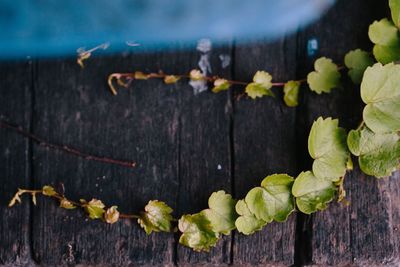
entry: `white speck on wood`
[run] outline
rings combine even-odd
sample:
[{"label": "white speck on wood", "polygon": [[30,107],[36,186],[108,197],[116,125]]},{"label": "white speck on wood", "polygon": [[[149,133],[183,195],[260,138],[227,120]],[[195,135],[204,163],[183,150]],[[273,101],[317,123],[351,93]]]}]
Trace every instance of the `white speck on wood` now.
[{"label": "white speck on wood", "polygon": [[231,62],[231,58],[230,55],[226,54],[223,54],[219,55],[219,58],[221,62],[221,67],[224,68],[228,67],[229,66]]},{"label": "white speck on wood", "polygon": [[[203,75],[207,76],[209,72],[211,75],[212,71],[210,61],[210,53],[212,49],[212,44],[210,40],[208,39],[200,39],[197,44],[197,50],[201,53],[198,65]],[[192,81],[192,79],[189,83],[193,88],[194,94],[196,95],[207,90],[208,90],[208,88],[207,81],[202,80]]]},{"label": "white speck on wood", "polygon": [[206,81],[202,80],[190,80],[189,83],[193,88],[194,93],[195,95],[205,91],[209,89],[208,88]]}]

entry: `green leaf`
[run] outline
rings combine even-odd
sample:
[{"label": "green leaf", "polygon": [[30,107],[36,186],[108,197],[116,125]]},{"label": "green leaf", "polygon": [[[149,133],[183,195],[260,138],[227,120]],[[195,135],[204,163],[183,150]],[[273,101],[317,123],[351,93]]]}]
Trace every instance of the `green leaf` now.
[{"label": "green leaf", "polygon": [[391,15],[393,23],[399,28],[400,28],[400,0],[389,0],[389,6],[391,10]]},{"label": "green leaf", "polygon": [[294,211],[294,200],[291,191],[294,180],[292,177],[286,174],[274,174],[269,176],[268,176],[262,181],[261,185],[266,191],[266,195],[267,211],[270,217],[271,217],[276,221],[281,222],[286,221],[287,217]]},{"label": "green leaf", "polygon": [[272,77],[268,72],[264,71],[257,71],[253,78],[253,82],[262,86],[266,88],[271,88],[272,86],[272,82],[271,84],[272,78]]},{"label": "green leaf", "polygon": [[311,156],[314,160],[312,168],[313,172],[316,177],[333,181],[337,181],[345,175],[349,154],[346,143],[346,133],[344,129],[338,126],[339,121],[336,119],[328,118],[324,119],[320,117],[313,123],[308,140],[308,149]]},{"label": "green leaf", "polygon": [[217,93],[222,91],[227,90],[230,88],[230,83],[225,79],[219,79],[221,78],[214,80],[214,87],[212,88],[212,92]]},{"label": "green leaf", "polygon": [[373,52],[375,59],[379,62],[383,64],[388,64],[388,63],[400,60],[400,46],[395,46],[391,47],[387,46],[375,45],[373,48]]},{"label": "green leaf", "polygon": [[215,246],[219,238],[218,233],[214,232],[210,222],[207,218],[203,213],[199,213],[191,215],[184,215],[180,218],[178,223],[178,227],[182,234],[179,239],[179,243],[183,245],[191,248],[197,251],[208,251],[211,247]]},{"label": "green leaf", "polygon": [[338,70],[338,66],[331,61],[333,60],[323,57],[321,57],[314,62],[315,71],[309,73],[307,77],[307,81],[310,87],[310,89],[320,95],[322,92],[329,93],[332,89],[340,86],[340,78],[341,76]]},{"label": "green leaf", "polygon": [[265,221],[257,219],[254,214],[252,214],[244,200],[239,200],[236,205],[236,211],[240,216],[236,219],[235,224],[236,227],[239,232],[244,234],[247,235],[251,234],[262,229],[263,226],[267,224]]},{"label": "green leaf", "polygon": [[83,205],[83,207],[88,214],[91,219],[99,219],[103,218],[103,215],[105,212],[104,208],[105,206],[102,202],[101,200],[93,199],[89,202],[86,202],[86,201],[82,199],[80,200]]},{"label": "green leaf", "polygon": [[250,98],[255,99],[258,97],[269,96],[274,96],[274,95],[271,90],[264,87],[258,84],[254,83],[251,83],[246,86],[245,91]]},{"label": "green leaf", "polygon": [[400,158],[400,138],[398,134],[394,133],[374,133],[366,127],[364,127],[360,130],[354,130],[350,131],[347,141],[350,151],[355,155],[359,157],[358,159],[361,170],[367,174],[378,178],[390,176],[395,171],[399,168]]},{"label": "green leaf", "polygon": [[397,46],[399,43],[400,39],[398,30],[394,24],[386,18],[384,18],[379,21],[375,21],[369,26],[368,35],[371,41],[375,44],[377,44],[385,46]]},{"label": "green leaf", "polygon": [[50,186],[47,185],[43,186],[42,190],[42,194],[46,196],[53,196],[57,195],[57,193],[53,187],[51,186]]},{"label": "green leaf", "polygon": [[268,213],[267,192],[264,188],[260,187],[255,187],[248,192],[245,198],[245,202],[246,202],[251,213],[253,213],[256,217],[256,218],[264,221],[268,223],[272,221],[273,220],[272,216]]},{"label": "green leaf", "polygon": [[235,221],[237,217],[235,210],[236,201],[232,197],[230,194],[226,194],[223,190],[216,192],[212,193],[208,201],[209,209],[204,210],[202,211],[211,223],[213,230],[218,233],[222,233],[228,235],[235,227]]},{"label": "green leaf", "polygon": [[289,82],[285,83],[283,91],[284,91],[284,101],[286,105],[290,107],[294,107],[298,105],[298,98],[300,86],[300,82],[296,81],[287,81]]},{"label": "green leaf", "polygon": [[270,89],[272,88],[272,77],[268,72],[262,71],[257,71],[253,78],[253,83],[250,83],[246,86],[245,91],[250,98],[255,99],[258,97],[267,96],[274,96],[274,95]]},{"label": "green leaf", "polygon": [[298,177],[295,179],[292,190],[292,194],[295,196],[298,209],[302,212],[306,214],[310,214],[319,210],[324,210],[329,202],[334,198],[336,192],[336,188],[332,182],[328,180],[317,177],[310,171],[300,173]]},{"label": "green leaf", "polygon": [[356,50],[349,51],[345,56],[344,61],[347,68],[349,69],[348,74],[349,76],[355,84],[360,84],[362,80],[363,74],[367,67],[373,65],[374,62],[369,53],[360,49],[356,49]]},{"label": "green leaf", "polygon": [[378,63],[366,69],[361,86],[361,99],[367,104],[363,112],[363,118],[368,128],[377,133],[387,133],[396,131],[396,132],[400,131],[400,69],[400,65],[396,65],[392,63],[383,66],[382,64]]},{"label": "green leaf", "polygon": [[262,187],[258,187],[254,188],[247,193],[245,200],[251,213],[255,215],[257,219],[267,222],[271,222],[272,220],[281,221],[285,221],[288,216],[294,209],[294,202],[290,193],[293,180],[290,176],[283,174],[275,174],[265,178],[262,183]]},{"label": "green leaf", "polygon": [[161,201],[155,200],[150,200],[145,207],[145,212],[142,212],[140,217],[138,220],[139,225],[143,228],[148,235],[154,231],[155,232],[165,231],[163,232],[172,232],[172,226],[171,222],[173,218],[171,214],[174,211],[167,204]]}]

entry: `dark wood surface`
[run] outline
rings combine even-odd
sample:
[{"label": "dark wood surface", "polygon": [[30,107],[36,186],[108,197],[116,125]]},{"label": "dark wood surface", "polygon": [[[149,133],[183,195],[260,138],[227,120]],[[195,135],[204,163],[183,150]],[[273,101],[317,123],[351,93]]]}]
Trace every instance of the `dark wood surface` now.
[{"label": "dark wood surface", "polygon": [[[75,199],[96,197],[127,212],[136,213],[151,199],[163,200],[173,207],[176,215],[198,211],[206,207],[209,194],[222,188],[240,199],[268,174],[286,172],[294,176],[311,166],[306,144],[311,122],[320,115],[338,117],[342,126],[350,129],[360,122],[362,106],[358,88],[345,81],[344,88],[327,95],[316,95],[303,87],[299,108],[288,108],[283,103],[280,89],[274,89],[278,97],[254,101],[246,98],[236,99],[232,91],[216,94],[205,92],[195,95],[191,86],[184,82],[168,86],[156,80],[134,82],[128,90],[120,89],[118,96],[111,96],[105,80],[110,72],[156,71],[183,73],[197,67],[201,53],[192,47],[181,45],[174,49],[141,53],[129,52],[118,55],[90,58],[82,70],[73,58],[0,63],[0,115],[53,143],[70,145],[92,154],[137,161],[137,168],[131,169],[86,160],[40,146],[6,129],[0,129],[0,266],[116,265],[247,265],[288,266],[292,265],[341,266],[399,266],[400,259],[400,174],[380,180],[363,175],[358,168],[346,178],[349,206],[333,203],[326,211],[310,216],[294,213],[286,223],[272,223],[256,234],[246,237],[236,232],[222,239],[210,253],[196,253],[177,244],[178,235],[162,233],[147,236],[135,222],[125,221],[112,225],[86,219],[82,212],[59,209],[54,202],[39,198],[35,207],[28,201],[12,209],[6,207],[17,187],[40,187],[45,184],[64,185],[68,196]],[[371,49],[366,33],[370,22],[387,14],[386,2],[373,0],[340,0],[319,22],[271,43],[260,41],[238,45],[234,42],[221,47],[214,47],[209,54],[212,74],[239,80],[250,80],[255,71],[265,69],[278,81],[303,78],[311,69],[315,58],[324,55],[340,63],[346,51],[358,47]],[[314,38],[320,45],[314,56],[307,55],[307,43]],[[221,64],[220,55],[230,55],[231,63],[228,67]]]}]

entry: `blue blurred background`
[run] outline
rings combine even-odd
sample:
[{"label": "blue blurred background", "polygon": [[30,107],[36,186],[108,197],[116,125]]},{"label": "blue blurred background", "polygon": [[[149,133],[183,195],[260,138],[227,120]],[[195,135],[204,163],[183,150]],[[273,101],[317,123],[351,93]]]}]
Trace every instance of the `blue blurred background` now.
[{"label": "blue blurred background", "polygon": [[226,41],[234,39],[243,42],[251,38],[273,39],[283,34],[288,33],[306,25],[319,17],[333,4],[335,0],[135,0],[131,1],[121,0],[0,0],[0,58],[5,59],[27,57],[25,56],[37,57],[63,55],[76,55],[77,47],[92,47],[107,42],[111,44],[106,52],[115,52],[126,48],[127,43],[140,44],[137,49],[161,48],[175,42],[192,42],[202,38],[211,38],[213,43],[222,44]]}]

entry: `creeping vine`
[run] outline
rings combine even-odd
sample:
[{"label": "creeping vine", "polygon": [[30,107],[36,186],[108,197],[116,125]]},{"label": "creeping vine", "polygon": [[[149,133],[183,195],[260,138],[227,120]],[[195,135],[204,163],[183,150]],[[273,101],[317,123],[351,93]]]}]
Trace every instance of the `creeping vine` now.
[{"label": "creeping vine", "polygon": [[[107,206],[99,199],[72,201],[47,184],[40,190],[19,189],[9,204],[10,207],[21,201],[20,195],[31,194],[34,205],[38,194],[52,198],[59,202],[61,208],[70,209],[83,208],[91,219],[98,219],[111,224],[117,222],[120,218],[135,219],[148,235],[155,231],[172,232],[176,230],[176,225],[181,234],[178,242],[197,251],[207,251],[217,243],[221,236],[230,234],[234,229],[243,234],[248,235],[260,230],[272,221],[283,222],[295,211],[309,214],[326,209],[335,198],[339,201],[344,200],[345,192],[343,185],[346,173],[353,168],[352,158],[357,158],[361,171],[377,178],[387,177],[400,168],[400,65],[393,63],[400,60],[400,0],[389,0],[393,20],[385,19],[371,23],[368,34],[374,45],[372,53],[378,62],[377,64],[368,52],[357,49],[346,54],[344,62],[352,81],[360,85],[361,98],[365,105],[363,112],[363,121],[357,129],[347,131],[340,127],[337,119],[319,117],[312,125],[308,139],[308,150],[313,162],[311,169],[302,172],[295,178],[285,174],[272,174],[263,179],[259,186],[252,188],[243,199],[237,200],[223,190],[212,193],[208,201],[208,208],[194,214],[186,214],[177,219],[172,218],[172,208],[162,201],[150,200],[139,215],[120,214],[116,206]],[[271,88],[277,86],[284,86],[284,101],[290,106],[296,106],[300,84],[307,81],[310,89],[317,93],[328,93],[341,86],[340,68],[327,57],[316,59],[314,72],[309,73],[306,80],[273,83],[271,75],[264,71],[257,71],[250,83],[232,81],[217,77],[207,77],[198,70],[193,70],[187,75],[169,75],[162,73],[112,73],[108,80],[111,90],[115,95],[116,89],[112,81],[116,80],[119,86],[127,87],[132,80],[140,80],[154,78],[164,79],[167,84],[174,83],[181,79],[202,80],[214,83],[213,93],[228,90],[233,83],[245,86],[245,93],[253,99],[260,97],[273,95]]]}]

